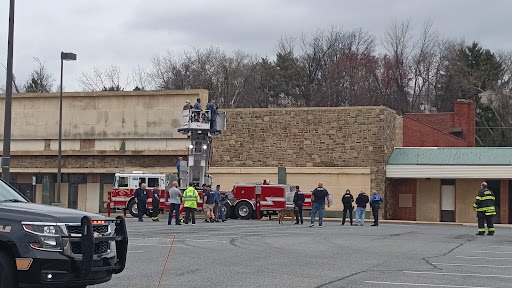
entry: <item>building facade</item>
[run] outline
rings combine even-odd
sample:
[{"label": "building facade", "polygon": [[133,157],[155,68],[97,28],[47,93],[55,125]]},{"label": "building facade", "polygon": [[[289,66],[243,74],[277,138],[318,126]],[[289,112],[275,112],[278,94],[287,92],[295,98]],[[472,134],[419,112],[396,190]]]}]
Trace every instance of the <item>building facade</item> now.
[{"label": "building facade", "polygon": [[[226,109],[227,130],[213,139],[213,157],[210,172],[216,184],[220,184],[223,190],[229,190],[236,182],[261,182],[265,179],[301,186],[301,191],[312,191],[320,181],[334,196],[334,202],[328,212],[333,216],[338,216],[341,209],[341,195],[349,188],[356,194],[363,188],[369,193],[372,188],[385,197],[386,184],[385,165],[394,147],[402,146],[402,119],[393,110],[383,107],[341,107],[337,108],[237,109]],[[80,93],[63,93],[62,179],[60,200],[64,206],[94,212],[105,211],[107,195],[112,186],[114,173],[125,171],[142,171],[168,173],[176,173],[176,162],[179,156],[187,156],[188,139],[176,131],[181,125],[182,108],[186,100],[194,101],[199,97],[204,108],[208,99],[208,90],[186,90],[182,91],[152,91]],[[13,96],[11,182],[28,197],[38,203],[51,204],[57,201],[56,187],[59,94],[18,94]]]},{"label": "building facade", "polygon": [[484,181],[488,183],[488,188],[495,193],[496,201],[496,209],[497,213],[495,223],[512,223],[512,199],[510,193],[512,189],[512,147],[466,147],[454,148],[438,147],[440,148],[395,148],[387,164],[386,171],[392,204],[391,219],[419,221],[452,222],[472,223],[477,222],[476,213],[472,208],[475,201],[476,194],[480,189],[480,184]]}]

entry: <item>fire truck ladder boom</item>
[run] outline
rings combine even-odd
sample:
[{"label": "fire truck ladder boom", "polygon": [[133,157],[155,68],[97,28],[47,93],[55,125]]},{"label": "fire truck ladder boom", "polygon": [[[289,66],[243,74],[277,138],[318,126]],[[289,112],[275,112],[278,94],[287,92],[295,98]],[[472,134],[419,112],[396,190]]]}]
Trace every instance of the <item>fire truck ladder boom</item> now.
[{"label": "fire truck ladder boom", "polygon": [[216,116],[216,127],[211,127],[210,118],[210,111],[193,110],[183,110],[183,126],[177,131],[183,134],[186,134],[188,139],[190,139],[190,144],[188,148],[188,160],[180,162],[180,175],[177,177],[180,178],[182,187],[186,187],[191,184],[195,187],[200,187],[204,184],[208,185],[212,185],[212,179],[208,172],[212,157],[212,138],[216,135],[220,134],[225,128],[225,112],[218,112]]}]

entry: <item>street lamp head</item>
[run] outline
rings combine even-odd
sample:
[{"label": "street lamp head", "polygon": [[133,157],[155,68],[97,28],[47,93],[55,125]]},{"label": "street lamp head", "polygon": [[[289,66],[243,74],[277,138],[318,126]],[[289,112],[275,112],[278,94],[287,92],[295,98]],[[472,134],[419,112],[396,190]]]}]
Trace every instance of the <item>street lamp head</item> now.
[{"label": "street lamp head", "polygon": [[61,52],[61,60],[68,61],[72,61],[76,60],[77,56],[76,54],[69,52]]}]

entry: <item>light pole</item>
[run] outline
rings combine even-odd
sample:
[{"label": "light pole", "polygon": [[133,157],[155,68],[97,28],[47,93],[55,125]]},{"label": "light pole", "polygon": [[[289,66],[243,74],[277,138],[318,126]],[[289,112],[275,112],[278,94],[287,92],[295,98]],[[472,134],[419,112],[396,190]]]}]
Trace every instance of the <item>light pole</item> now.
[{"label": "light pole", "polygon": [[10,0],[9,22],[8,41],[7,69],[6,82],[5,104],[3,148],[1,165],[2,167],[2,179],[9,183],[10,181],[10,152],[11,130],[12,90],[13,80],[13,45],[14,23],[14,12],[15,0]]},{"label": "light pole", "polygon": [[67,52],[61,52],[61,63],[60,86],[60,94],[59,117],[59,128],[58,151],[58,161],[57,184],[57,200],[56,198],[57,203],[62,203],[60,198],[61,194],[61,160],[61,156],[62,128],[62,115],[63,81],[63,61],[72,61],[76,60],[77,56],[76,54]]}]

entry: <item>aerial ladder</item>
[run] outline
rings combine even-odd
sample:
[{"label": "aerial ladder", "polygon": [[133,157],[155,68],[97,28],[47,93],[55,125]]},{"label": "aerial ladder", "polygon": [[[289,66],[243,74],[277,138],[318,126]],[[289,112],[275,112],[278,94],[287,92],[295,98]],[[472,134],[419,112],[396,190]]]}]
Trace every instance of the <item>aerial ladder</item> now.
[{"label": "aerial ladder", "polygon": [[183,110],[182,117],[182,127],[178,129],[179,133],[186,135],[190,142],[188,149],[188,159],[180,161],[180,171],[178,178],[181,184],[181,188],[185,188],[191,185],[195,187],[201,188],[203,184],[212,185],[213,180],[211,176],[208,172],[212,157],[212,140],[214,136],[221,134],[226,128],[226,113],[218,110],[216,114],[216,127],[211,126],[211,111],[207,110],[202,110],[190,109],[188,110]]}]

